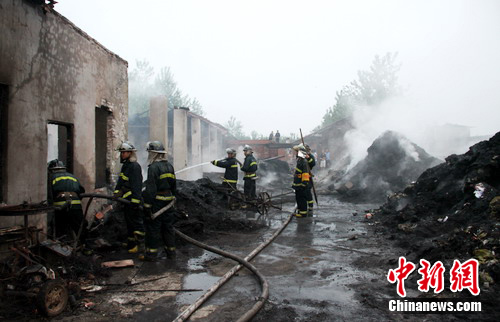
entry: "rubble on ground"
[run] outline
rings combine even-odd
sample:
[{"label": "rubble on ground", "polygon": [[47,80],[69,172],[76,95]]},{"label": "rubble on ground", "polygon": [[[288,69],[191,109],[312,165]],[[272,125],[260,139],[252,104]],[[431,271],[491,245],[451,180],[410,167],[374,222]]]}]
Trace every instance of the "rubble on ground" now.
[{"label": "rubble on ground", "polygon": [[[202,235],[205,229],[212,230],[235,231],[249,231],[262,227],[258,223],[239,218],[235,212],[229,211],[227,197],[221,184],[214,182],[207,178],[203,178],[195,181],[189,181],[177,180],[176,213],[179,219],[175,226],[181,231],[191,236],[197,236]],[[106,218],[106,223],[99,230],[94,232],[95,237],[101,235],[115,246],[126,237],[126,223],[118,208]]]},{"label": "rubble on ground", "polygon": [[335,181],[328,189],[335,190],[340,194],[341,198],[354,201],[383,201],[388,195],[401,190],[408,184],[417,179],[420,174],[425,170],[440,163],[442,161],[431,156],[423,149],[410,141],[402,135],[396,132],[390,131],[386,131],[374,141],[367,151],[367,156],[344,175]]},{"label": "rubble on ground", "polygon": [[465,260],[476,257],[480,264],[480,282],[483,290],[493,286],[498,290],[500,279],[500,265],[499,261],[500,237],[500,131],[489,140],[475,144],[465,154],[446,157],[446,162],[429,169],[422,173],[416,182],[406,187],[403,191],[392,195],[384,205],[374,213],[374,218],[385,225],[381,229],[392,239],[397,240],[402,247],[409,249],[407,256],[417,259],[422,258],[432,262],[439,260],[449,265],[453,259]]}]

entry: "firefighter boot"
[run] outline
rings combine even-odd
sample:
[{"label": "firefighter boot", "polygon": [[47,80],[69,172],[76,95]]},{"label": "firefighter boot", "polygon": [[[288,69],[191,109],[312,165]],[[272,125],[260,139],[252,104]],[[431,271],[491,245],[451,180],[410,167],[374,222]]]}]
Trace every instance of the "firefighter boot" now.
[{"label": "firefighter boot", "polygon": [[135,243],[134,247],[128,249],[128,252],[132,254],[140,252],[143,252],[145,248],[144,241],[145,233],[140,231],[134,231],[134,237]]},{"label": "firefighter boot", "polygon": [[175,260],[176,258],[176,248],[174,247],[165,247],[165,250],[167,258],[170,259]]},{"label": "firefighter boot", "polygon": [[144,261],[155,262],[158,260],[158,253],[157,249],[146,249],[145,253],[139,256],[139,259]]},{"label": "firefighter boot", "polygon": [[129,236],[127,239],[126,249],[127,249],[129,253],[136,253],[138,248],[137,245],[137,241],[135,236],[131,237]]}]

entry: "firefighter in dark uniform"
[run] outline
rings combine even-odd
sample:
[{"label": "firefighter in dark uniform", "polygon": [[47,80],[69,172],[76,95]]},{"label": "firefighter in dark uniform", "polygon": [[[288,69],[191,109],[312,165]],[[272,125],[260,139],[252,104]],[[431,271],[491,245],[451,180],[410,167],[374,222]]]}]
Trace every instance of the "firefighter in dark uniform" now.
[{"label": "firefighter in dark uniform", "polygon": [[129,253],[138,253],[144,240],[144,234],[143,214],[140,209],[142,186],[142,170],[137,160],[135,147],[129,142],[124,142],[119,145],[117,149],[120,153],[120,161],[122,164],[120,175],[113,195],[130,201],[132,204],[123,204],[124,215],[127,227],[127,248]]},{"label": "firefighter in dark uniform", "polygon": [[173,166],[167,160],[167,154],[162,143],[158,141],[153,141],[147,143],[148,159],[148,173],[143,194],[145,219],[146,237],[146,250],[144,255],[139,258],[148,261],[157,261],[159,248],[163,240],[167,256],[170,260],[175,258],[175,234],[173,225],[175,224],[176,218],[173,206],[153,220],[152,215],[174,201],[176,190],[176,179]]},{"label": "firefighter in dark uniform", "polygon": [[214,160],[210,162],[214,165],[226,169],[224,174],[223,185],[227,186],[231,191],[236,190],[236,186],[238,178],[238,174],[239,162],[236,158],[236,151],[231,148],[226,148],[227,158],[220,160]]},{"label": "firefighter in dark uniform", "polygon": [[63,162],[56,159],[48,162],[49,178],[49,200],[54,206],[63,208],[59,210],[54,210],[56,235],[59,237],[64,235],[77,237],[81,225],[83,230],[80,235],[80,242],[84,247],[87,233],[87,223],[83,215],[81,201],[79,195],[86,192],[76,177],[67,171]]},{"label": "firefighter in dark uniform", "polygon": [[256,199],[256,181],[257,177],[256,172],[258,168],[256,159],[253,155],[253,149],[249,145],[245,145],[243,149],[245,158],[241,171],[245,172],[244,179],[244,194],[248,200]]},{"label": "firefighter in dark uniform", "polygon": [[[308,210],[308,214],[311,215],[313,214],[313,210],[314,204],[312,192],[312,181],[310,181],[307,187],[306,191]],[[309,170],[312,170],[316,163],[315,157],[314,156],[311,152],[310,146],[306,144],[305,146],[307,153],[305,157],[309,166]]]},{"label": "firefighter in dark uniform", "polygon": [[297,153],[296,161],[297,159],[292,187],[295,191],[296,200],[297,206],[297,211],[295,214],[296,217],[307,217],[308,212],[307,201],[307,186],[309,185],[310,177],[308,170],[306,156],[307,152],[305,147],[301,144],[293,147],[293,148]]}]

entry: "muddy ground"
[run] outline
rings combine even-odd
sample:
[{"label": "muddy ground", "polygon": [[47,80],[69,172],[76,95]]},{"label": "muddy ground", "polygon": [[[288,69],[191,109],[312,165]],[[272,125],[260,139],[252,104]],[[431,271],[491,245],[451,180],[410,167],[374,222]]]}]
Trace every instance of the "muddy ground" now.
[{"label": "muddy ground", "polygon": [[[375,204],[353,204],[341,202],[329,196],[320,196],[320,208],[315,210],[316,218],[294,219],[280,236],[252,262],[267,277],[270,287],[270,297],[263,310],[255,317],[254,321],[385,321],[390,320],[426,321],[479,320],[495,320],[495,311],[490,307],[483,306],[483,313],[462,315],[442,314],[404,314],[389,312],[387,300],[396,298],[396,286],[387,282],[386,276],[388,269],[397,268],[397,257],[406,255],[406,251],[396,247],[392,236],[378,224],[376,218],[369,220],[364,218],[365,211],[379,207]],[[116,269],[112,271],[111,277],[99,279],[93,284],[108,284],[102,289],[95,287],[81,293],[79,303],[52,320],[69,321],[103,321],[114,320],[167,321],[174,319],[181,310],[196,300],[203,291],[179,292],[164,291],[172,289],[196,289],[205,291],[235,264],[231,261],[187,244],[179,246],[177,261],[173,261],[162,258],[158,263],[143,263],[136,260],[136,267]],[[263,217],[251,211],[230,211],[230,216],[244,220],[260,222],[254,230],[239,231],[215,230],[206,229],[200,238],[207,243],[243,257],[274,232],[293,210],[293,203],[284,203],[284,211],[272,210],[268,216]],[[229,282],[193,316],[191,320],[216,321],[227,321],[236,319],[253,305],[260,292],[258,284],[248,271],[243,270]],[[31,310],[26,308],[24,316],[2,316],[7,320],[33,320],[41,318]],[[410,278],[405,284],[410,298],[423,296],[416,288],[416,278]],[[122,250],[104,254],[109,259],[135,258]],[[478,301],[491,296],[488,289],[481,289],[481,294],[472,300]],[[466,291],[455,295],[458,299],[468,297]],[[439,296],[448,297],[449,293]]]}]

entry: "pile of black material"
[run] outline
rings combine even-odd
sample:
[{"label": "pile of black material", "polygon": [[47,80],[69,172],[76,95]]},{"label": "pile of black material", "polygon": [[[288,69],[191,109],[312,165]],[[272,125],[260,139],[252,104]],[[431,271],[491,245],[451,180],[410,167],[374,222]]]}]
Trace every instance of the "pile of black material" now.
[{"label": "pile of black material", "polygon": [[411,182],[417,179],[422,172],[432,166],[439,164],[439,160],[431,156],[423,149],[410,141],[405,137],[397,132],[387,131],[377,138],[367,150],[368,155],[353,168],[343,177],[335,182],[333,187],[344,199],[360,201],[381,201],[391,194],[402,189]]},{"label": "pile of black material", "polygon": [[268,190],[267,188],[281,188],[291,186],[292,178],[290,168],[287,162],[276,159],[273,160],[259,162],[258,167],[258,173],[259,179],[256,183],[261,187],[266,188],[262,190]]},{"label": "pile of black material", "polygon": [[424,259],[433,262],[439,260],[450,263],[453,259],[467,260],[475,257],[480,263],[481,286],[499,289],[500,275],[499,253],[500,247],[500,131],[489,140],[475,144],[465,154],[446,157],[446,162],[425,171],[414,184],[409,185],[401,192],[393,195],[375,214],[375,218],[385,224],[383,229],[402,246],[410,250],[408,256]]},{"label": "pile of black material", "polygon": [[[250,231],[262,227],[262,224],[252,221],[241,219],[237,212],[229,211],[227,197],[224,188],[221,184],[215,183],[206,177],[195,181],[189,181],[177,180],[176,211],[176,215],[179,219],[176,224],[176,228],[188,235],[194,236],[203,234],[205,229],[211,230],[234,231]],[[118,241],[126,239],[126,225],[121,209],[116,209],[102,228],[98,231],[94,232],[95,238],[101,236],[114,245],[118,245]]]}]

